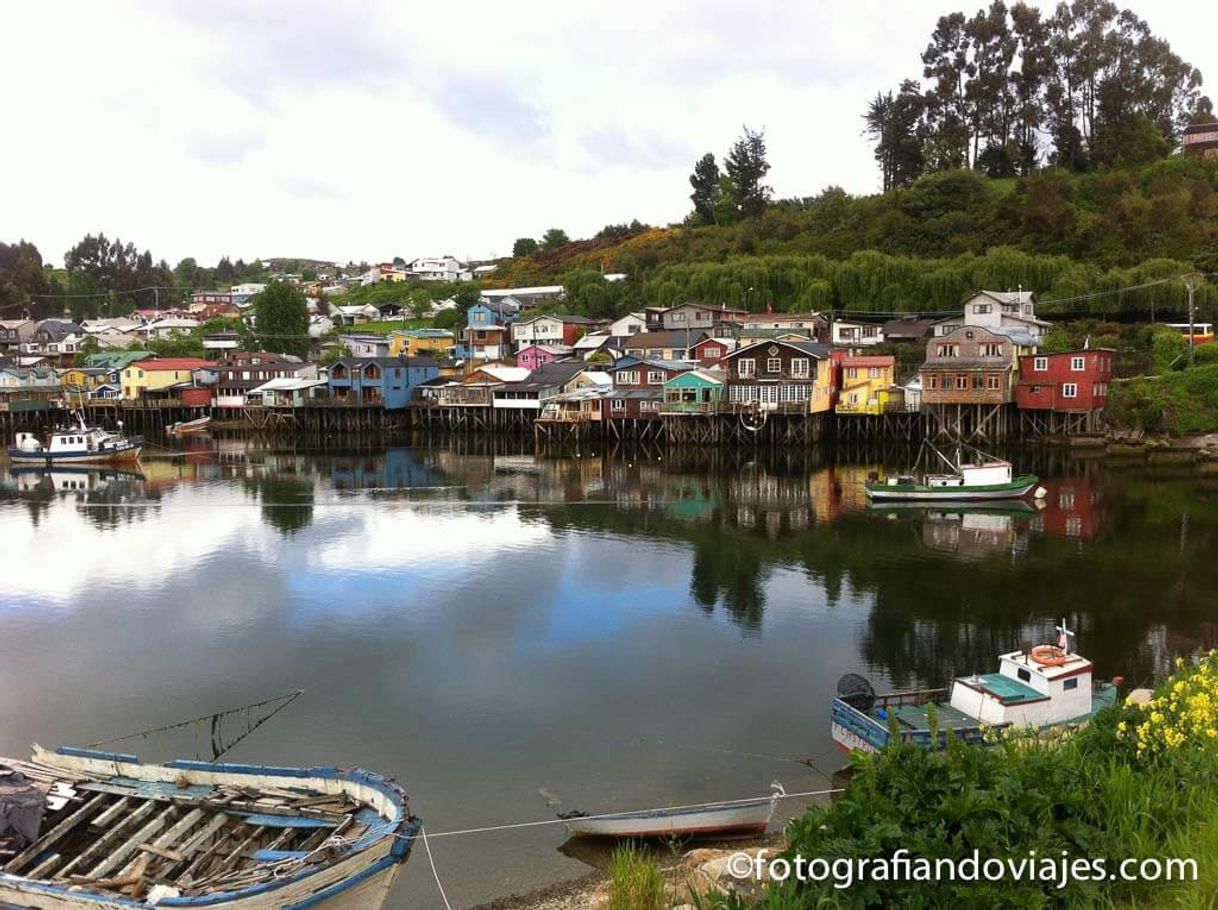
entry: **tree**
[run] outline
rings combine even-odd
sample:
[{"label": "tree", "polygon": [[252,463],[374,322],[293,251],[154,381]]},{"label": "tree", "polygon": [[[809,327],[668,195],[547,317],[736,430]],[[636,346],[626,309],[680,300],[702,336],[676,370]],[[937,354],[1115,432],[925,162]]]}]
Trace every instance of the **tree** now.
[{"label": "tree", "polygon": [[717,223],[715,210],[716,194],[720,177],[720,171],[713,154],[708,152],[696,163],[689,179],[693,192],[690,197],[694,208],[694,217],[701,224]]},{"label": "tree", "polygon": [[559,247],[570,243],[570,239],[563,229],[555,228],[550,228],[544,233],[541,243],[541,250],[546,252],[551,251]]},{"label": "tree", "polygon": [[463,314],[481,298],[480,285],[476,282],[459,282],[451,296],[458,305],[459,311]]},{"label": "tree", "polygon": [[215,277],[218,282],[229,284],[233,283],[236,278],[236,271],[232,263],[226,255],[220,259],[215,269]]},{"label": "tree", "polygon": [[339,360],[351,357],[352,353],[350,349],[347,345],[339,344],[334,344],[325,348],[320,354],[317,359],[318,365],[326,367],[330,366]]},{"label": "tree", "polygon": [[306,299],[299,289],[284,281],[273,281],[266,289],[255,296],[253,300],[255,335],[262,349],[269,352],[288,354],[303,357],[307,355],[310,345],[308,333],[309,319]]},{"label": "tree", "polygon": [[916,81],[906,80],[897,95],[877,93],[864,116],[865,132],[876,141],[875,157],[881,168],[882,186],[885,191],[910,184],[922,173],[924,166],[924,124],[925,100]]},{"label": "tree", "polygon": [[14,244],[0,243],[0,313],[5,318],[21,317],[23,309],[28,309],[31,316],[50,315],[52,301],[30,300],[30,294],[46,294],[50,292],[50,287],[43,269],[42,257],[34,244],[22,240]]},{"label": "tree", "polygon": [[512,256],[515,258],[521,258],[531,255],[537,251],[539,245],[535,239],[526,237],[515,239],[512,250]]},{"label": "tree", "polygon": [[732,147],[725,159],[725,167],[731,186],[733,203],[740,215],[746,218],[758,217],[764,210],[773,191],[761,182],[770,169],[766,156],[766,149],[763,131],[753,131],[745,125],[743,134]]}]

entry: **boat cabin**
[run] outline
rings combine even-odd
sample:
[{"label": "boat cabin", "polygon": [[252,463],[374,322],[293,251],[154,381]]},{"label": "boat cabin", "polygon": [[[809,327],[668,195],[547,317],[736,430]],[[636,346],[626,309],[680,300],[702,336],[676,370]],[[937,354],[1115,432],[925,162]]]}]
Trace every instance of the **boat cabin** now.
[{"label": "boat cabin", "polygon": [[952,707],[988,725],[1042,726],[1060,723],[1089,713],[1092,709],[1092,663],[1077,653],[1034,648],[1029,651],[1016,651],[1000,655],[998,672],[957,678],[953,683],[950,703]]}]

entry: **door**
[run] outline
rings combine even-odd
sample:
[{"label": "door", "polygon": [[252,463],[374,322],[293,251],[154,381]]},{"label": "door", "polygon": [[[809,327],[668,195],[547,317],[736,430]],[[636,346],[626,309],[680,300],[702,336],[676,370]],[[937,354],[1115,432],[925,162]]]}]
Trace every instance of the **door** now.
[{"label": "door", "polygon": [[759,387],[761,410],[776,410],[779,400],[779,388],[777,384],[764,384]]}]

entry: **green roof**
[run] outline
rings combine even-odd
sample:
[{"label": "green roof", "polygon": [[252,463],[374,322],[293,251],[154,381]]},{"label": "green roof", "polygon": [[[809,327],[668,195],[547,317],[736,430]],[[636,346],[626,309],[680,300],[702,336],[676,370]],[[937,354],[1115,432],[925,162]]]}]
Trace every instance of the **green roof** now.
[{"label": "green roof", "polygon": [[86,357],[83,365],[87,368],[112,369],[123,369],[134,362],[149,359],[156,356],[153,352],[142,350],[134,350],[132,351],[118,351],[92,354]]}]

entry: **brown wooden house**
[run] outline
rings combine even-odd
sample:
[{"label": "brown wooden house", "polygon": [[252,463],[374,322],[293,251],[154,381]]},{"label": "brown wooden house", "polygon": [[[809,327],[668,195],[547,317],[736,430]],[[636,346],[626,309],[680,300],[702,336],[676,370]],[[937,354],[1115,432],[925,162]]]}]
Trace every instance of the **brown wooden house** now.
[{"label": "brown wooden house", "polygon": [[925,405],[948,404],[1004,404],[1013,400],[1018,356],[1035,351],[1035,339],[1019,330],[999,330],[966,325],[956,328],[944,336],[931,338],[927,344],[927,358],[920,371],[922,382],[921,402]]},{"label": "brown wooden house", "polygon": [[819,343],[771,340],[748,345],[728,354],[724,362],[727,369],[727,402],[734,407],[751,406],[761,410],[794,413],[815,413],[832,409],[835,390],[834,373],[827,346]]}]

